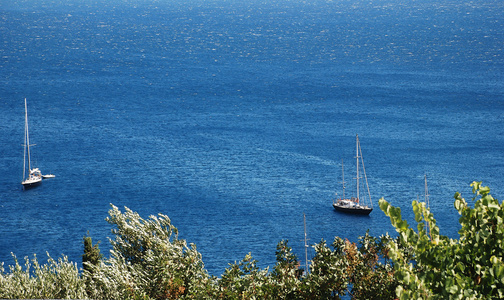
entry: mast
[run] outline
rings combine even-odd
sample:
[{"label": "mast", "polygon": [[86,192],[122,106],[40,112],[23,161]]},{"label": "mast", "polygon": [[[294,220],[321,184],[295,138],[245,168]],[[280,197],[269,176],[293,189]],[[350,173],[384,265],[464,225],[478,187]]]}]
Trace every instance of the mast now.
[{"label": "mast", "polygon": [[[29,171],[30,170],[31,172],[31,165],[30,150],[29,133],[28,122],[27,105],[27,101],[25,97],[25,144],[27,150]],[[24,178],[24,175],[23,176]]]},{"label": "mast", "polygon": [[364,161],[363,160],[362,150],[359,142],[359,151],[361,159],[365,181],[368,194],[369,199],[369,203],[371,207],[373,206],[372,203],[371,195],[370,194],[369,186],[365,169]]},{"label": "mast", "polygon": [[306,222],[306,218],[305,213],[303,213],[304,229],[304,237],[305,255],[305,260],[306,272],[307,274],[309,269],[308,266],[308,260],[307,247],[308,249],[307,240]]},{"label": "mast", "polygon": [[356,135],[356,166],[357,174],[356,178],[357,188],[357,200],[358,202],[360,197],[359,194],[359,142],[358,135]]},{"label": "mast", "polygon": [[[430,210],[429,197],[426,174],[424,174],[425,190],[425,201],[428,209]],[[427,231],[429,235],[429,236],[432,240],[432,237],[430,233],[430,229],[429,222],[426,220]]]},{"label": "mast", "polygon": [[342,177],[343,193],[343,198],[341,199],[345,199],[345,183],[346,183],[344,179],[344,169],[343,158],[342,161]]},{"label": "mast", "polygon": [[24,146],[23,153],[23,180],[25,179],[26,171],[26,142],[27,136],[26,123],[27,125],[26,118],[26,97],[25,99],[25,122],[24,139],[22,147],[23,146]]},{"label": "mast", "polygon": [[424,175],[425,187],[425,201],[428,209],[430,207],[429,202],[429,196],[427,182],[426,174]]}]

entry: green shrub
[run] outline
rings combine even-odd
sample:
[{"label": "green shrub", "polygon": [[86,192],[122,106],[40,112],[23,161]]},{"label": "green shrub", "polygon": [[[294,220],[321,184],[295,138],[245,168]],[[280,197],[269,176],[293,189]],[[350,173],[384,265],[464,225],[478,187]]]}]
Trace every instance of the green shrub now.
[{"label": "green shrub", "polygon": [[88,277],[90,296],[95,299],[173,299],[194,296],[205,287],[209,278],[201,259],[201,255],[196,249],[195,245],[188,246],[185,240],[178,239],[177,229],[172,225],[170,220],[166,215],[150,216],[148,220],[143,219],[136,213],[127,208],[123,214],[117,207],[112,206],[107,221],[116,227],[113,231],[116,240],[110,240],[112,246],[111,257],[102,261],[97,265],[88,264],[90,270],[84,271],[84,276]]},{"label": "green shrub", "polygon": [[0,266],[0,299],[45,299],[49,298],[56,299],[86,299],[85,283],[81,278],[76,263],[69,262],[65,255],[57,261],[51,258],[47,252],[48,260],[46,264],[40,265],[35,254],[31,261],[25,256],[25,269],[20,265],[17,259],[13,254],[15,265],[10,267],[10,273],[5,273],[3,262]]},{"label": "green shrub", "polygon": [[[502,259],[504,252],[503,242],[504,238],[504,206],[491,196],[489,187],[481,187],[481,182],[473,182],[474,208],[470,207],[460,194],[456,192],[454,206],[461,216],[460,220],[461,228],[459,232],[460,239],[450,239],[439,234],[439,229],[432,214],[425,204],[413,201],[413,208],[417,225],[417,232],[410,228],[406,221],[402,220],[400,209],[392,206],[382,198],[379,202],[380,207],[390,219],[399,234],[399,241],[390,243],[390,255],[395,264],[396,277],[400,284],[396,290],[398,296],[402,299],[504,299],[504,265]],[[403,249],[409,249],[410,254]]]}]

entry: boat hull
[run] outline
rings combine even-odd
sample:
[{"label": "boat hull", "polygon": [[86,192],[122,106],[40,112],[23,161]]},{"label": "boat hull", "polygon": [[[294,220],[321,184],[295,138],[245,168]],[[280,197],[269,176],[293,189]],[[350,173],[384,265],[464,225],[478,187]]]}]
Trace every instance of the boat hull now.
[{"label": "boat hull", "polygon": [[353,214],[365,215],[369,215],[372,211],[374,209],[367,207],[348,207],[342,206],[335,204],[333,204],[334,209],[341,212]]},{"label": "boat hull", "polygon": [[22,185],[24,189],[29,189],[37,186],[41,184],[42,182],[42,180],[37,180],[39,181],[24,181],[23,180]]}]

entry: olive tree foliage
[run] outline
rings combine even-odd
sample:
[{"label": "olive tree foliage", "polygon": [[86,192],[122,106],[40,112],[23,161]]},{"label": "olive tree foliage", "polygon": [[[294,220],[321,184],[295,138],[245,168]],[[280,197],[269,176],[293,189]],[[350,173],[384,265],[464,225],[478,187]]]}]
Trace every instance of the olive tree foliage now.
[{"label": "olive tree foliage", "polygon": [[336,237],[330,246],[323,240],[314,246],[315,253],[308,270],[299,269],[300,263],[286,240],[279,242],[276,249],[276,264],[271,268],[260,269],[250,253],[241,261],[230,264],[220,278],[210,276],[205,269],[201,256],[194,245],[188,245],[185,240],[179,239],[177,230],[166,216],[161,214],[144,219],[126,207],[124,213],[112,205],[107,220],[113,227],[114,239],[110,239],[112,249],[108,258],[103,258],[99,251],[98,244],[94,245],[90,237],[84,237],[83,269],[80,275],[76,265],[67,261],[66,256],[58,261],[50,259],[46,265],[40,266],[35,258],[30,262],[27,258],[25,270],[17,263],[10,268],[11,273],[4,273],[3,263],[0,267],[0,298],[27,298],[80,299],[289,299],[339,299],[346,294],[355,299],[393,299],[396,285],[391,261],[386,258],[390,237],[373,238],[367,234],[361,238],[358,244]]},{"label": "olive tree foliage", "polygon": [[190,298],[203,289],[209,279],[200,255],[193,244],[187,245],[186,241],[178,238],[178,232],[166,215],[151,216],[146,220],[140,217],[138,213],[126,208],[124,213],[112,205],[107,221],[116,227],[113,231],[116,239],[110,241],[112,248],[110,258],[103,260],[97,265],[87,264],[91,271],[85,270],[83,275],[89,278],[90,297],[94,299],[162,299]]},{"label": "olive tree foliage", "polygon": [[388,244],[393,240],[387,233],[379,238],[373,237],[366,233],[366,235],[359,238],[359,248],[354,244],[347,244],[347,259],[349,266],[349,282],[352,286],[350,293],[353,299],[396,299],[395,290],[398,284],[394,276],[395,275],[392,262],[388,256]]},{"label": "olive tree foliage", "polygon": [[26,256],[24,267],[19,263],[15,255],[13,255],[15,263],[14,266],[9,266],[10,273],[5,273],[3,263],[0,264],[0,299],[83,299],[87,298],[86,294],[84,281],[81,278],[76,263],[69,262],[67,257],[64,256],[56,261],[47,254],[48,259],[46,264],[40,265],[36,255],[31,260]]},{"label": "olive tree foliage", "polygon": [[231,264],[222,275],[220,279],[214,278],[212,285],[208,287],[207,294],[208,299],[266,299],[268,294],[264,287],[268,284],[267,278],[268,276],[268,269],[261,270],[257,265],[257,261],[248,253],[242,261]]},{"label": "olive tree foliage", "polygon": [[343,296],[348,294],[354,299],[394,299],[397,284],[394,278],[391,263],[384,258],[390,237],[373,238],[367,234],[358,241],[360,246],[337,237],[329,247],[324,240],[314,246],[316,253],[312,260],[308,273],[303,273],[299,268],[299,262],[286,241],[281,241],[277,246],[276,254],[277,262],[271,271],[261,270],[256,266],[256,262],[249,253],[241,262],[230,265],[220,279],[216,281],[211,294],[211,299],[339,299]]},{"label": "olive tree foliage", "polygon": [[390,219],[399,234],[396,240],[387,235],[377,238],[365,234],[356,244],[336,237],[330,246],[323,240],[314,246],[315,252],[308,272],[301,272],[297,258],[286,241],[281,241],[276,248],[276,263],[272,268],[260,269],[250,253],[242,261],[231,264],[220,278],[208,275],[196,246],[178,238],[178,233],[168,217],[161,214],[144,219],[126,207],[124,213],[113,205],[106,220],[114,227],[110,257],[104,259],[99,253],[98,246],[92,244],[91,238],[84,238],[83,270],[80,274],[77,266],[64,256],[56,261],[50,257],[45,265],[40,265],[36,256],[31,260],[25,258],[24,269],[14,255],[15,265],[9,267],[10,272],[5,271],[3,263],[0,264],[0,298],[107,299],[339,299],[346,294],[353,299],[474,299],[504,298],[504,220],[504,205],[490,195],[490,189],[475,181],[472,185],[475,196],[473,209],[459,193],[455,193],[455,207],[460,215],[460,239],[452,239],[441,235],[433,215],[424,203],[413,201],[413,209],[417,223],[416,232],[401,216],[401,210],[380,199],[380,207]]},{"label": "olive tree foliage", "polygon": [[433,215],[424,203],[413,201],[413,209],[417,226],[416,232],[402,218],[400,208],[394,207],[383,199],[379,201],[380,207],[390,219],[399,234],[399,241],[390,243],[390,257],[394,261],[396,278],[400,283],[396,290],[398,297],[404,299],[504,299],[504,264],[502,260],[504,256],[504,205],[490,195],[490,188],[481,186],[482,182],[472,182],[474,207],[470,207],[460,193],[456,193],[454,206],[461,216],[459,220],[461,227],[459,231],[460,239],[451,239],[440,234]]},{"label": "olive tree foliage", "polygon": [[113,205],[106,220],[116,227],[113,232],[116,240],[110,240],[113,247],[110,258],[103,260],[97,266],[88,264],[90,270],[84,270],[89,282],[90,297],[94,299],[174,299],[179,298],[216,299],[337,299],[346,294],[352,294],[354,299],[367,299],[371,298],[392,299],[393,295],[385,293],[396,290],[391,265],[382,263],[390,237],[373,238],[366,234],[359,243],[361,247],[337,237],[329,248],[323,240],[315,246],[315,253],[309,272],[302,274],[299,268],[299,263],[287,241],[281,241],[276,247],[276,263],[272,269],[260,269],[250,253],[241,261],[230,264],[220,278],[210,277],[205,270],[201,257],[193,244],[189,248],[185,241],[177,238],[177,230],[171,223],[168,217],[161,214],[145,220],[126,207],[124,213]]},{"label": "olive tree foliage", "polygon": [[297,294],[300,290],[301,282],[301,274],[299,270],[299,264],[296,257],[289,246],[287,241],[281,241],[277,246],[276,255],[277,261],[271,272],[269,268],[261,269],[257,266],[257,262],[249,252],[242,261],[230,264],[220,278],[215,278],[212,284],[207,291],[207,296],[211,299],[298,299]]},{"label": "olive tree foliage", "polygon": [[338,299],[342,296],[348,294],[354,299],[394,299],[396,283],[391,263],[387,258],[388,251],[387,246],[392,239],[387,234],[376,239],[367,234],[359,239],[358,244],[336,237],[333,242],[331,250],[323,241],[315,246],[316,254],[313,260],[310,273],[306,278],[310,298],[323,299]]}]

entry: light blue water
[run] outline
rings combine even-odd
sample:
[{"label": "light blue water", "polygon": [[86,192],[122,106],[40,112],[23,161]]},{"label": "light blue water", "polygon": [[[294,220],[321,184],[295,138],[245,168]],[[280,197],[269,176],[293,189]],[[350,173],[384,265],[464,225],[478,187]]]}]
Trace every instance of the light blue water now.
[{"label": "light blue water", "polygon": [[[394,231],[376,203],[381,196],[403,209],[404,216],[412,220],[411,201],[424,196],[424,174],[428,175],[431,206],[443,234],[457,238],[458,216],[453,207],[453,194],[458,190],[471,199],[470,182],[480,180],[493,189],[493,195],[502,200],[504,184],[503,5],[501,1],[459,2],[350,1],[301,3],[286,0],[267,3],[244,1],[194,1],[178,4],[170,1],[144,2],[66,2],[26,0],[0,4],[0,169],[4,175],[0,180],[0,260],[12,265],[11,251],[20,257],[36,253],[43,258],[46,250],[55,258],[63,253],[80,263],[83,237],[88,231],[107,256],[110,227],[105,221],[110,203],[139,212],[144,217],[159,213],[168,215],[184,239],[196,244],[210,273],[220,275],[226,266],[251,252],[262,267],[274,264],[275,245],[286,238],[297,254],[303,256],[303,213],[306,213],[310,244],[340,236],[354,240],[368,229],[374,236]],[[335,192],[341,193],[341,159],[345,160],[347,184],[352,191],[355,135],[359,134],[375,209],[369,217],[356,217],[335,212],[331,205]],[[24,98],[28,100],[33,160],[44,173],[54,173],[57,178],[44,181],[41,186],[25,192],[21,189]]]}]

